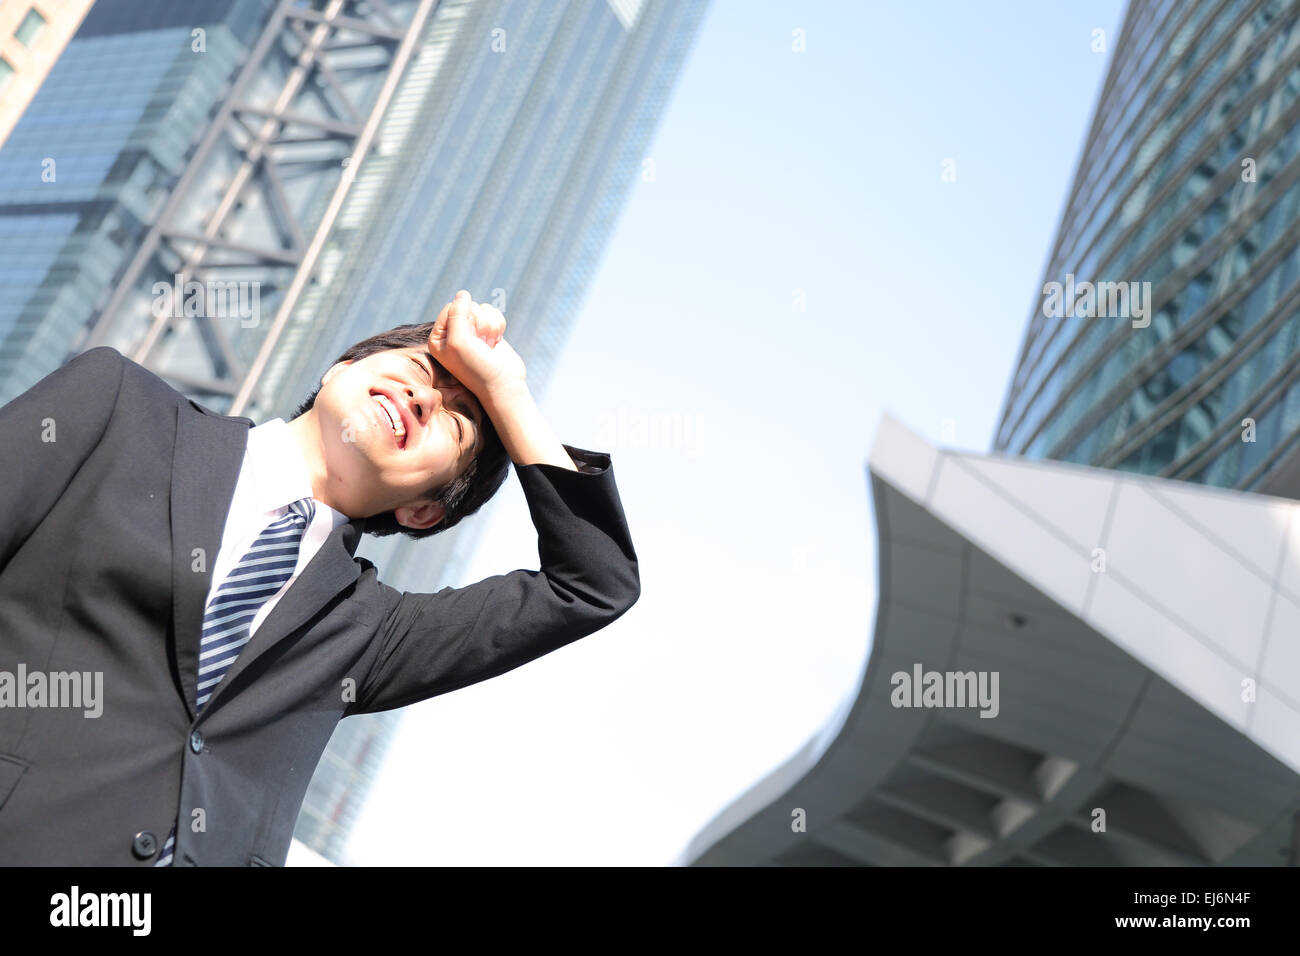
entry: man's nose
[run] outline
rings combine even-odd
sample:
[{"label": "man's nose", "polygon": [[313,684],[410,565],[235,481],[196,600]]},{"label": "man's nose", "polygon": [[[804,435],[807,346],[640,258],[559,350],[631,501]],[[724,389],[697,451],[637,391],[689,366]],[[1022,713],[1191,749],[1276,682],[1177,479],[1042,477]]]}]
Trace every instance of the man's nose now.
[{"label": "man's nose", "polygon": [[412,410],[423,423],[440,411],[443,405],[443,398],[438,387],[427,385],[423,385],[413,388],[408,385],[406,390],[410,399]]}]

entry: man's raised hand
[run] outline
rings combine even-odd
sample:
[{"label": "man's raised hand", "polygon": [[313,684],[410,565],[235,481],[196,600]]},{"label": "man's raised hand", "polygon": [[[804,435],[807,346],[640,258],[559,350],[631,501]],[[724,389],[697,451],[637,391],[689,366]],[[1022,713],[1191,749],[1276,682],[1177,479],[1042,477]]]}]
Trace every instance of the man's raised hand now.
[{"label": "man's raised hand", "polygon": [[436,319],[428,340],[429,351],[457,380],[484,402],[495,394],[500,394],[525,387],[525,369],[523,361],[504,338],[506,321],[501,312],[490,305],[473,302],[468,292],[461,289],[453,301],[443,308]]},{"label": "man's raised hand", "polygon": [[428,341],[429,351],[459,382],[476,395],[494,426],[510,458],[516,465],[545,464],[573,471],[578,467],[542,416],[526,386],[524,362],[504,338],[505,318],[490,305],[474,303],[468,292],[461,290],[436,319]]}]

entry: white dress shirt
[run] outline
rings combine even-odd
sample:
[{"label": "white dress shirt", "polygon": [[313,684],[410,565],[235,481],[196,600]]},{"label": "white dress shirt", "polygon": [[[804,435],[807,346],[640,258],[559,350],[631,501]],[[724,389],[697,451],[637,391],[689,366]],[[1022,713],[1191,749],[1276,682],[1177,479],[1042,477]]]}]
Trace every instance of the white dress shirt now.
[{"label": "white dress shirt", "polygon": [[[265,528],[288,511],[291,503],[313,495],[308,472],[296,442],[283,419],[276,418],[250,429],[244,458],[223,531],[221,544],[213,566],[213,575],[208,601]],[[278,592],[262,605],[249,627],[252,635],[299,576],[337,526],[350,522],[347,516],[314,499],[315,517],[303,536],[294,572]]]}]

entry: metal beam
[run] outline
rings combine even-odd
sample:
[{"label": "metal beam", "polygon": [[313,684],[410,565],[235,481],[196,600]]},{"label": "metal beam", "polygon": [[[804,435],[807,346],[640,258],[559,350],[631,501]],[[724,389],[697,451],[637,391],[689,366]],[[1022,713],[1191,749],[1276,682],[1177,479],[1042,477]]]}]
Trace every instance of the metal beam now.
[{"label": "metal beam", "polygon": [[400,29],[382,27],[370,21],[295,7],[286,14],[295,19],[311,23],[324,24],[397,42],[404,39],[405,33]]},{"label": "metal beam", "polygon": [[[122,338],[122,329],[144,328],[124,349],[136,361],[165,376],[217,394],[232,394],[242,408],[305,285],[363,160],[374,147],[378,127],[437,0],[323,0],[319,10],[305,10],[293,0],[280,0],[145,236],[77,347],[79,351]],[[270,291],[279,302],[275,321],[240,333],[260,336],[256,361],[245,371],[220,320],[203,315],[175,318],[167,308],[140,315],[142,302],[156,280],[183,282],[218,270],[225,281],[283,276]],[[216,378],[163,366],[159,343],[187,326],[202,344]],[[375,50],[375,59],[363,68],[386,73],[377,88],[331,58],[339,50]],[[283,148],[302,144],[337,153],[332,157]],[[322,214],[313,194],[322,191],[331,197]],[[239,352],[251,352],[247,340]]]},{"label": "metal beam", "polygon": [[236,415],[242,414],[292,312],[314,269],[321,250],[359,168],[360,163],[376,134],[381,120],[428,15],[433,8],[434,0],[420,0],[410,26],[394,56],[393,63],[382,87],[374,108],[356,144],[349,162],[344,169],[339,183],[300,266],[278,308],[274,321],[231,406],[229,414]]}]

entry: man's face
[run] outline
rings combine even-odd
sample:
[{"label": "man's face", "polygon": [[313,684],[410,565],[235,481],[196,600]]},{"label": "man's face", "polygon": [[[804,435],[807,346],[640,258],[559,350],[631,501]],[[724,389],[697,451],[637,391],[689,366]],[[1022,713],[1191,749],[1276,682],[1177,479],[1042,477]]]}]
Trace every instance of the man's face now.
[{"label": "man's face", "polygon": [[474,394],[454,380],[422,346],[382,351],[358,360],[339,363],[327,370],[313,408],[317,419],[330,498],[350,517],[366,517],[392,510],[400,524],[415,528],[429,527],[442,518],[442,508],[426,496],[430,491],[453,480],[469,465],[480,446],[479,432],[484,413]]}]

